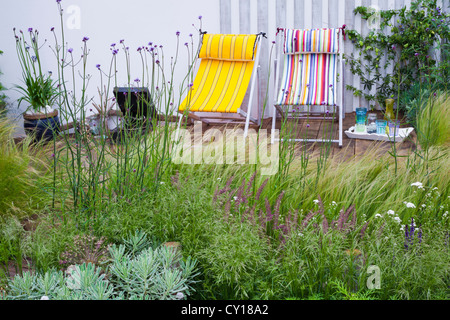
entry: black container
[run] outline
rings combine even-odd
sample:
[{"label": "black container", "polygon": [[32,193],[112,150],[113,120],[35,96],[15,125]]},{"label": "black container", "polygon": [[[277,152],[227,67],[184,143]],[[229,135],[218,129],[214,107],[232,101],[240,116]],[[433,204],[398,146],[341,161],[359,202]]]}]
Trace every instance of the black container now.
[{"label": "black container", "polygon": [[46,142],[53,140],[53,136],[58,134],[60,130],[60,124],[58,116],[53,116],[55,117],[50,117],[42,119],[24,119],[24,130],[27,135],[34,135],[34,141],[37,142],[41,141]]},{"label": "black container", "polygon": [[121,111],[124,115],[124,122],[127,127],[143,126],[148,126],[148,123],[152,121],[152,119],[157,117],[157,114],[155,106],[151,98],[148,88],[142,87],[115,87],[113,90],[116,101]]}]

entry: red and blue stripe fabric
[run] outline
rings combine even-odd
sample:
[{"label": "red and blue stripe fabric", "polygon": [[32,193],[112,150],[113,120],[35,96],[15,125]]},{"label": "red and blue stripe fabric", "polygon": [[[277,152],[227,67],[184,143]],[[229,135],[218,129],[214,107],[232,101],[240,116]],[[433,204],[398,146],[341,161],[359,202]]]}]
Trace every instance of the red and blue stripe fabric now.
[{"label": "red and blue stripe fabric", "polygon": [[339,33],[340,29],[315,29],[311,30],[291,29],[284,29],[285,40],[284,43],[284,67],[280,90],[277,101],[277,105],[326,105],[331,106],[336,104],[336,87],[337,65],[337,56],[339,52]]}]

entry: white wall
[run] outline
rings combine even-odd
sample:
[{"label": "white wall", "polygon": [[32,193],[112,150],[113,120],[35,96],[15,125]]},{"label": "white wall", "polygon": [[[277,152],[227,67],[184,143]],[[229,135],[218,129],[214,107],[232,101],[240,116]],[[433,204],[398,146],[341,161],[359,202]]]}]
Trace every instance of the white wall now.
[{"label": "white wall", "polygon": [[[111,59],[110,45],[124,39],[130,49],[131,61],[131,79],[142,78],[142,70],[140,56],[136,49],[151,42],[163,46],[166,64],[165,69],[170,69],[170,57],[176,54],[177,37],[175,32],[180,31],[179,41],[180,49],[176,75],[174,85],[180,84],[187,70],[187,52],[184,46],[184,42],[190,42],[189,34],[193,34],[196,46],[198,42],[197,28],[201,25],[198,17],[202,16],[202,29],[212,33],[220,33],[220,11],[219,0],[129,0],[125,1],[113,0],[62,0],[61,4],[64,9],[65,40],[73,50],[74,56],[79,58],[82,53],[83,37],[90,37],[87,43],[90,50],[87,66],[88,73],[92,75],[87,92],[89,97],[98,97],[97,88],[100,84],[100,77],[96,65],[100,64],[104,69],[108,69]],[[49,46],[55,44],[51,27],[60,35],[60,18],[56,0],[2,0],[0,17],[1,45],[0,50],[5,52],[0,58],[0,70],[4,73],[0,77],[0,82],[9,89],[5,92],[9,99],[9,116],[17,119],[19,134],[23,133],[21,114],[26,106],[17,109],[18,93],[11,88],[16,84],[21,84],[21,71],[16,53],[13,27],[26,33],[29,27],[39,30],[40,40],[48,39],[42,50],[44,70],[50,70],[56,73],[56,58]],[[120,49],[118,59],[118,86],[126,85],[127,77],[124,51]]]}]

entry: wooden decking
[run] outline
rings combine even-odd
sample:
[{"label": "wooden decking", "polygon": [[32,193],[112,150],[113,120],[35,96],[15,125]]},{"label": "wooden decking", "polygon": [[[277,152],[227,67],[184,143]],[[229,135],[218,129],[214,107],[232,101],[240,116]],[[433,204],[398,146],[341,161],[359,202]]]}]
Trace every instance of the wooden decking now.
[{"label": "wooden decking", "polygon": [[[332,139],[338,139],[338,122],[329,120],[310,120],[298,119],[299,120],[290,119],[286,122],[291,129],[288,131],[293,133],[292,139],[295,131],[295,138],[302,139],[306,137],[309,139],[322,139],[324,134],[328,136],[332,129]],[[343,146],[339,148],[338,143],[331,143],[331,156],[341,156],[348,158],[357,155],[361,155],[369,149],[374,148],[383,152],[387,152],[392,150],[392,142],[375,141],[358,139],[351,139],[343,132]],[[400,143],[396,143],[397,155],[409,155],[416,147],[417,136],[414,130],[407,139]],[[355,113],[346,113],[343,123],[343,131],[355,125]],[[320,150],[322,143],[311,143],[297,142],[300,151],[302,147],[310,148],[312,152]],[[266,129],[269,135],[272,127],[272,118],[268,118],[263,121],[261,128]],[[276,121],[276,129],[281,129],[281,118]],[[213,126],[203,124],[203,130],[204,132]],[[404,120],[401,120],[401,127],[408,127]],[[380,119],[384,116],[378,111],[378,118]]]}]

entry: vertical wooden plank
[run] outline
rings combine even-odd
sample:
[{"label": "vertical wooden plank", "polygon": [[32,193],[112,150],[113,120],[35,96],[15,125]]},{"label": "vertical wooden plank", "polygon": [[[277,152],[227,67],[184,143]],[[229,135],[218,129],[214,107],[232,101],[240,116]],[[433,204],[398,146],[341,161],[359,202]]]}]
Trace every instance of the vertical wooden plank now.
[{"label": "vertical wooden plank", "polygon": [[286,0],[277,0],[276,3],[277,3],[276,10],[276,21],[277,27],[284,28],[286,28]]},{"label": "vertical wooden plank", "polygon": [[[388,10],[392,10],[395,9],[395,0],[387,0],[387,7],[384,7]],[[388,74],[392,74],[394,67],[392,63],[386,68],[384,75]],[[394,25],[396,20],[393,16],[390,21],[391,24]],[[387,29],[388,30],[387,34],[390,35],[392,34],[391,29],[392,28],[388,26]],[[388,60],[385,58],[383,58],[382,62],[384,63]],[[384,107],[383,106],[379,106],[380,110]],[[390,48],[386,49],[389,50],[390,50]]]},{"label": "vertical wooden plank", "polygon": [[[331,23],[331,27],[336,28],[341,27],[345,24],[346,2],[347,1],[342,0],[340,1],[339,2],[338,10],[333,12],[337,12],[337,22],[334,20],[332,25]],[[345,65],[343,65],[343,70],[341,75],[340,73],[340,77],[339,80],[342,81],[342,90],[339,92],[339,96],[342,96],[343,105],[341,107],[343,108],[344,116],[345,118],[345,114],[347,109],[345,96],[346,92],[345,85],[346,78],[345,77]],[[343,59],[343,55],[345,54],[345,46],[343,36],[340,37],[341,59]],[[329,8],[330,11],[333,8]],[[331,1],[330,3],[334,2],[335,1]]]},{"label": "vertical wooden plank", "polygon": [[294,20],[295,28],[298,29],[304,29],[304,14],[303,16],[304,8],[304,0],[295,0],[294,5],[294,12],[295,12],[294,16]]},{"label": "vertical wooden plank", "polygon": [[240,32],[240,25],[239,0],[231,0],[231,10],[230,8],[231,16],[231,33],[234,34],[239,34]]},{"label": "vertical wooden plank", "polygon": [[231,33],[231,0],[220,0],[220,33],[227,34]]},{"label": "vertical wooden plank", "polygon": [[312,6],[312,29],[321,28],[322,20],[321,22],[322,14],[322,2],[320,1],[313,1]]},{"label": "vertical wooden plank", "polygon": [[[359,32],[362,32],[362,21],[360,16],[356,15],[355,17],[354,15],[354,29]],[[353,111],[356,111],[356,108],[360,106],[361,102],[361,101],[360,97],[353,96]],[[353,86],[356,88],[360,88],[360,77],[357,75],[353,75]],[[354,0],[354,8],[355,8],[362,5],[362,1],[360,0]],[[356,59],[359,57],[359,50],[356,49],[353,51]]]},{"label": "vertical wooden plank", "polygon": [[250,33],[254,34],[258,33],[258,19],[257,0],[251,0],[250,3]]},{"label": "vertical wooden plank", "polygon": [[313,15],[312,9],[313,5],[313,1],[311,0],[305,0],[304,3],[304,27],[305,29],[309,29],[313,28],[313,21],[312,23]]},{"label": "vertical wooden plank", "polygon": [[274,62],[277,53],[276,48],[277,48],[273,43],[276,39],[276,30],[277,26],[276,22],[277,2],[276,0],[271,0],[268,4],[268,29],[266,30],[267,36],[267,40],[264,40],[267,42],[269,49],[269,55],[268,66],[270,74],[268,79],[269,83],[268,88],[268,98],[264,114],[265,117],[272,117],[272,112],[274,97],[275,87],[274,89],[275,81],[275,75]]},{"label": "vertical wooden plank", "polygon": [[[354,29],[354,16],[353,12],[354,6],[354,0],[345,0],[345,23],[348,29]],[[354,97],[352,91],[344,89],[345,94],[344,99],[345,105],[346,107],[345,112],[353,112],[354,108]],[[353,75],[350,69],[348,62],[344,66],[344,88],[347,85],[353,85]],[[350,42],[347,37],[344,41],[344,47],[345,53],[348,57],[354,51],[354,47],[351,41]]]},{"label": "vertical wooden plank", "polygon": [[239,3],[239,32],[237,33],[244,34],[250,34],[251,32],[250,9],[250,0],[240,0]]},{"label": "vertical wooden plank", "polygon": [[286,3],[286,27],[289,28],[295,28],[295,23],[294,19],[295,19],[294,15],[295,13],[294,4],[294,0],[287,0]]},{"label": "vertical wooden plank", "polygon": [[[259,66],[254,66],[258,68],[258,83],[259,81],[258,90],[257,100],[258,106],[258,116],[260,116],[263,112],[266,113],[268,108],[266,104],[266,110],[263,110],[264,100],[265,102],[268,79],[269,47],[267,39],[261,38],[260,49],[260,61]],[[268,32],[268,12],[269,6],[268,4],[269,0],[257,0],[258,26],[258,32]]]},{"label": "vertical wooden plank", "polygon": [[327,12],[328,18],[328,26],[325,27],[333,28],[340,27],[345,22],[339,23],[338,24],[339,14],[335,14],[343,7],[345,7],[345,1],[341,0],[339,1],[328,1],[328,8]]},{"label": "vertical wooden plank", "polygon": [[[330,27],[329,22],[329,0],[322,0],[321,7],[321,23],[319,27],[320,28],[328,28]],[[336,16],[337,11],[334,13]]]},{"label": "vertical wooden plank", "polygon": [[[380,10],[379,4],[379,0],[371,0],[371,2],[370,7],[371,7],[375,10]],[[368,24],[368,32],[376,32],[380,30],[375,29],[378,27],[375,22],[375,25],[373,26],[369,26]],[[376,96],[377,90],[376,85],[375,85],[371,87],[370,93],[372,96]],[[375,101],[373,103],[372,101],[368,107],[375,108]],[[373,75],[370,76],[373,77]]]}]

